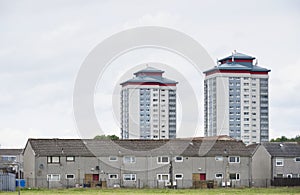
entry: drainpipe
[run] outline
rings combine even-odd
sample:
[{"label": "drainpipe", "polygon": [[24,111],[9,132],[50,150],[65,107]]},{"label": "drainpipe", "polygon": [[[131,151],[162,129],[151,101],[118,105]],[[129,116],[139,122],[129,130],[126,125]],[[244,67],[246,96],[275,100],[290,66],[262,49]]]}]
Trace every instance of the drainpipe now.
[{"label": "drainpipe", "polygon": [[271,157],[271,179],[272,181],[274,177],[273,166],[273,161],[274,157],[272,155]]},{"label": "drainpipe", "polygon": [[249,187],[252,187],[252,183],[253,179],[252,176],[253,178],[252,173],[252,155],[250,155],[249,158],[249,174],[250,178]]}]

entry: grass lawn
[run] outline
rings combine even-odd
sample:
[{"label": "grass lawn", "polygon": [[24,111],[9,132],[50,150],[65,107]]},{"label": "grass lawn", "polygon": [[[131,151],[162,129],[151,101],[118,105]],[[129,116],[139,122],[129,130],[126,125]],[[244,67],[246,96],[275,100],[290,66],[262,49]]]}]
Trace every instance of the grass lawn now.
[{"label": "grass lawn", "polygon": [[[225,189],[221,188],[215,189],[179,189],[175,190],[169,189],[63,189],[59,190],[53,189],[54,190],[40,189],[25,189],[21,190],[21,195],[44,195],[42,194],[51,195],[61,195],[59,194],[67,195],[71,195],[76,194],[85,195],[120,194],[145,194],[149,195],[162,194],[210,194],[239,194],[268,194],[272,195],[281,194],[300,194],[300,187],[279,187],[275,188],[257,188],[231,189],[229,188]],[[14,195],[18,194],[17,190],[16,192],[0,192],[0,195]]]}]

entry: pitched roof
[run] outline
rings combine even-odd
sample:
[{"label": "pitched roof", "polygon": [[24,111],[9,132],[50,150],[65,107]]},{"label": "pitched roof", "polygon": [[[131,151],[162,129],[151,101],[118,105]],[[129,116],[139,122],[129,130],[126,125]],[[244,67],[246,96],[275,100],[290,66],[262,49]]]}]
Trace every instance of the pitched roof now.
[{"label": "pitched roof", "polygon": [[121,83],[121,85],[128,83],[144,83],[151,82],[163,84],[177,84],[178,82],[163,77],[153,76],[138,76]]},{"label": "pitched roof", "polygon": [[[255,65],[252,64],[252,60],[253,60],[256,58],[251,56],[236,52],[231,55],[226,57],[219,60],[217,61],[222,63],[208,70],[204,71],[204,73],[208,73],[213,71],[224,70],[237,71],[237,70],[241,71],[260,72],[269,72],[272,70]],[[242,62],[237,60],[246,60],[250,62]],[[231,60],[234,59],[233,61]]]},{"label": "pitched roof", "polygon": [[180,155],[188,157],[207,156],[214,156],[219,155],[226,156],[231,155],[246,156],[250,156],[251,154],[249,150],[242,141],[233,140],[222,137],[219,139],[203,138],[189,139],[143,140],[139,139],[131,140],[101,140],[87,139],[83,140],[77,139],[30,139],[29,141],[35,153],[41,156],[52,156],[56,155],[61,156],[109,156],[113,155],[117,156],[122,155],[148,156],[169,155],[175,156]]},{"label": "pitched roof", "polygon": [[261,72],[270,72],[271,70],[255,65],[251,65],[251,66],[236,62],[227,62],[229,63],[224,63],[214,67],[214,68],[208,70],[203,72],[204,73],[206,73],[218,70],[242,70],[246,71]]},{"label": "pitched roof", "polygon": [[0,155],[20,155],[22,153],[23,149],[0,149]]},{"label": "pitched roof", "polygon": [[251,154],[254,154],[260,144],[258,143],[252,143],[254,144],[247,145],[247,148],[250,150]]},{"label": "pitched roof", "polygon": [[205,140],[205,139],[201,141],[197,141],[193,142],[193,144],[186,148],[186,149],[183,154],[185,156],[228,156],[232,155],[243,156],[249,156],[251,155],[250,151],[242,141],[236,140],[215,140],[217,141],[211,140]]},{"label": "pitched roof", "polygon": [[235,52],[231,55],[226,57],[219,60],[219,62],[230,59],[231,60],[232,58],[237,59],[243,59],[252,60],[256,58],[242,53],[236,52]]},{"label": "pitched roof", "polygon": [[146,68],[136,72],[135,74],[134,72],[135,75],[139,73],[150,73],[148,72],[154,73],[152,72],[159,73],[164,73],[164,71],[157,69],[153,67],[147,66]]},{"label": "pitched roof", "polygon": [[54,138],[56,139],[29,139],[28,142],[30,144],[36,155],[43,156],[94,156],[89,150],[86,146],[81,139],[58,139]]},{"label": "pitched roof", "polygon": [[164,73],[164,71],[148,66],[146,68],[134,73],[135,77],[126,81],[121,83],[121,85],[127,84],[130,83],[150,83],[167,84],[176,84],[179,82],[162,77],[162,73]]},{"label": "pitched roof", "polygon": [[296,142],[264,142],[266,143],[262,143],[262,144],[270,154],[271,156],[278,157],[300,157],[300,144]]}]

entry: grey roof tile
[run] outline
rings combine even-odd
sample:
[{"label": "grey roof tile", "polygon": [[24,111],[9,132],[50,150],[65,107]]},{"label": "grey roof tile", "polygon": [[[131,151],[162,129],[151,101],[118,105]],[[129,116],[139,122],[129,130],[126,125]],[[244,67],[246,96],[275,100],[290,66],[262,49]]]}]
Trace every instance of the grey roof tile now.
[{"label": "grey roof tile", "polygon": [[20,155],[22,153],[23,149],[0,149],[0,155]]},{"label": "grey roof tile", "polygon": [[43,156],[94,156],[88,149],[81,139],[29,139],[28,141],[33,149],[36,155]]},{"label": "grey roof tile", "polygon": [[271,156],[284,157],[300,157],[300,144],[296,142],[264,142],[266,143],[262,143],[262,144],[270,154]]},{"label": "grey roof tile", "polygon": [[207,156],[214,156],[219,155],[226,156],[231,155],[246,156],[250,156],[251,154],[250,150],[245,145],[242,141],[221,138],[217,140],[209,138],[198,138],[194,139],[182,139],[160,140],[102,140],[87,139],[83,140],[77,139],[30,139],[29,141],[37,155],[44,156],[53,156],[57,155],[62,156],[117,156],[123,155],[150,156],[169,155],[173,156],[180,155],[188,157]]}]

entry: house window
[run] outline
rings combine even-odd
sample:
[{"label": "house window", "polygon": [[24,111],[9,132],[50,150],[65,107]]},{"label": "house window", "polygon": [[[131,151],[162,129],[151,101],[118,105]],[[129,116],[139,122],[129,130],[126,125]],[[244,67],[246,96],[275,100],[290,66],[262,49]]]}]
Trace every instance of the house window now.
[{"label": "house window", "polygon": [[161,156],[157,157],[157,163],[160,164],[168,164],[169,162],[169,157],[167,156]]},{"label": "house window", "polygon": [[135,163],[136,161],[135,157],[133,156],[124,156],[123,161],[125,163]]},{"label": "house window", "polygon": [[123,180],[126,181],[136,181],[136,174],[124,174],[123,176]]},{"label": "house window", "polygon": [[110,174],[108,175],[109,179],[118,179],[118,174]]},{"label": "house window", "polygon": [[2,156],[2,161],[10,161],[8,162],[16,161],[16,156]]},{"label": "house window", "polygon": [[181,156],[176,156],[175,158],[175,162],[183,162],[183,157]]},{"label": "house window", "polygon": [[284,159],[276,158],[276,166],[284,166]]},{"label": "house window", "polygon": [[48,174],[47,177],[47,181],[60,181],[60,174]]},{"label": "house window", "polygon": [[60,163],[60,157],[58,156],[48,156],[47,159],[47,163],[49,164],[53,164],[51,163],[55,164],[56,162],[56,164],[59,163]]},{"label": "house window", "polygon": [[300,157],[296,157],[295,160],[295,162],[300,162]]},{"label": "house window", "polygon": [[109,159],[109,161],[117,161],[118,159],[118,157],[116,156],[110,156]]},{"label": "house window", "polygon": [[223,156],[216,156],[215,159],[217,161],[223,161]]},{"label": "house window", "polygon": [[279,178],[283,178],[283,174],[277,174],[276,177]]},{"label": "house window", "polygon": [[67,162],[74,162],[75,161],[75,157],[73,156],[67,156],[66,159]]},{"label": "house window", "polygon": [[160,181],[169,181],[169,174],[157,174],[157,180]]},{"label": "house window", "polygon": [[240,180],[240,174],[238,173],[230,173],[229,175],[229,179],[232,180]]},{"label": "house window", "polygon": [[183,178],[183,174],[175,174],[175,180],[182,180]]},{"label": "house window", "polygon": [[223,178],[223,174],[221,173],[216,173],[215,176],[215,178],[219,179]]},{"label": "house window", "polygon": [[75,179],[75,175],[73,174],[66,174],[66,179]]},{"label": "house window", "polygon": [[232,163],[240,163],[240,157],[238,156],[229,156],[231,157],[227,157],[229,158],[229,162]]}]

